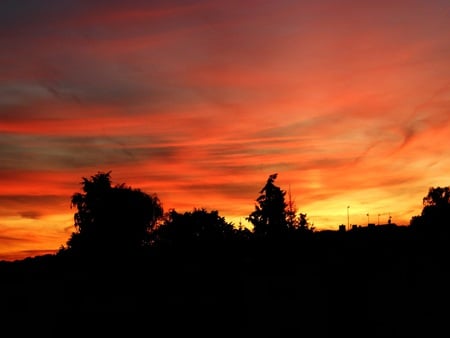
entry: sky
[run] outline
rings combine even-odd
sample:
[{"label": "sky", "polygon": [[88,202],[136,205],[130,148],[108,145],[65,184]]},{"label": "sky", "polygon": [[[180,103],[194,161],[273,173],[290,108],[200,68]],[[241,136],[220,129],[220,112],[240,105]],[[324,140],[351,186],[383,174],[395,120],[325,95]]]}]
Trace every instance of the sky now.
[{"label": "sky", "polygon": [[340,224],[387,223],[389,216],[394,224],[408,225],[411,217],[422,213],[422,201],[430,187],[450,186],[450,4],[449,0],[283,1],[157,1],[1,0],[0,11],[0,260],[12,260],[58,251],[74,231],[71,195],[81,191],[82,178],[110,171],[113,184],[123,183],[159,197],[165,211],[172,209],[183,212],[199,208],[218,211],[229,223],[247,225],[245,218],[254,210],[256,198],[270,174],[279,173],[275,183],[289,193],[298,211],[305,213],[316,230],[337,229]]}]

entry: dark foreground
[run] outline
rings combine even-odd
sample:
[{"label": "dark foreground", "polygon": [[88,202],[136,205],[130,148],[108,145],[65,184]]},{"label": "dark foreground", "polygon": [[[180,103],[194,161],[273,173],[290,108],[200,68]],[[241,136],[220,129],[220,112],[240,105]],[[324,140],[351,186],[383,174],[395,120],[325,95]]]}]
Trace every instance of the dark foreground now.
[{"label": "dark foreground", "polygon": [[133,257],[107,258],[76,258],[69,255],[43,256],[21,261],[0,263],[0,302],[3,315],[1,325],[6,337],[21,336],[85,336],[166,337],[190,335],[240,337],[449,337],[449,248],[447,239],[438,238],[425,240],[398,231],[388,235],[324,234],[293,241],[258,241],[220,244],[204,243],[189,249],[150,250]]}]

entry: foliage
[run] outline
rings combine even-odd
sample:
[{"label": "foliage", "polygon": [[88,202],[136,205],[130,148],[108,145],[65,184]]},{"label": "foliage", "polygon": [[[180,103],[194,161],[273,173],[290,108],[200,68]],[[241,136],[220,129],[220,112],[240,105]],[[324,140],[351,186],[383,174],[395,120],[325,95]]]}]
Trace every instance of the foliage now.
[{"label": "foliage", "polygon": [[288,199],[285,212],[286,214],[286,219],[287,225],[289,229],[296,229],[299,225],[299,219],[297,216],[297,209],[295,203],[295,202],[292,198],[291,193],[289,188],[288,197]]},{"label": "foliage", "polygon": [[289,189],[287,206],[285,211],[286,215],[286,220],[288,228],[291,232],[297,232],[314,231],[314,227],[310,223],[307,217],[307,213],[298,213],[295,203],[291,196],[290,190]]},{"label": "foliage", "polygon": [[286,209],[288,205],[285,201],[286,192],[274,184],[277,177],[277,173],[270,175],[265,185],[260,191],[260,195],[256,200],[255,210],[246,219],[253,224],[255,235],[265,237],[269,236],[270,237],[279,235],[287,232],[288,228],[288,224],[286,216]]},{"label": "foliage", "polygon": [[448,232],[450,228],[450,187],[438,187],[430,187],[428,193],[423,199],[423,207],[421,215],[412,217],[410,223],[411,227],[417,230],[430,233],[433,232],[437,233]]},{"label": "foliage", "polygon": [[208,211],[203,208],[194,208],[194,210],[188,212],[180,213],[173,209],[168,212],[165,220],[152,234],[153,242],[158,245],[185,245],[200,241],[217,241],[229,239],[232,237],[235,231],[233,224],[226,222],[225,218],[220,216],[218,210]]},{"label": "foliage", "polygon": [[449,206],[450,204],[450,187],[441,187],[437,186],[439,187],[431,187],[428,192],[427,196],[423,198],[423,203],[425,207],[432,207],[445,208]]},{"label": "foliage", "polygon": [[307,214],[305,213],[300,213],[298,217],[298,229],[301,231],[313,231],[315,230],[313,225],[311,224],[310,223],[307,217]]},{"label": "foliage", "polygon": [[117,252],[124,253],[141,247],[147,243],[149,234],[163,214],[163,209],[161,203],[156,195],[151,196],[138,189],[134,189],[123,184],[112,186],[110,172],[100,172],[89,178],[83,177],[82,185],[83,193],[74,193],[71,200],[72,207],[76,207],[77,211],[74,215],[74,225],[76,229],[67,243],[69,249],[92,252],[96,251]]}]

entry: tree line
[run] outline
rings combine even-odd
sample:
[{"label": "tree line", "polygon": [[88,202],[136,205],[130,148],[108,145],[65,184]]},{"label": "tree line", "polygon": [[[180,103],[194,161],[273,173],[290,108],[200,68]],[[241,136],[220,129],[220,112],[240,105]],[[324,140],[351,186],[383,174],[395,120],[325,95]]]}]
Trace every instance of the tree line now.
[{"label": "tree line", "polygon": [[[254,239],[275,240],[310,236],[315,230],[308,220],[306,213],[298,213],[295,205],[290,196],[286,196],[287,192],[275,184],[277,173],[270,175],[257,197],[254,210],[245,218],[253,225],[252,229],[234,225],[221,216],[217,210],[209,211],[203,208],[199,208],[181,213],[173,209],[165,212],[157,194],[150,195],[139,189],[133,188],[123,183],[113,185],[110,172],[100,172],[88,178],[82,177],[82,192],[74,193],[71,198],[71,207],[76,209],[74,216],[74,231],[64,246],[60,248],[59,253],[70,253],[94,255],[107,255],[133,253],[146,248],[154,247],[179,248],[204,243],[215,243]],[[421,214],[413,217],[410,222],[410,228],[420,234],[441,234],[447,232],[450,224],[450,187],[431,187],[423,200],[423,209]]]},{"label": "tree line", "polygon": [[[111,317],[111,312],[136,311],[146,317],[137,316],[134,327],[123,320],[128,336],[134,328],[138,332],[165,332],[169,336],[181,327],[185,336],[189,330],[198,335],[199,330],[212,336],[255,337],[301,336],[392,337],[439,336],[447,327],[445,305],[448,298],[448,259],[450,255],[447,237],[450,222],[450,188],[430,188],[423,200],[422,214],[413,217],[409,227],[367,227],[346,231],[316,231],[309,222],[306,214],[298,213],[289,193],[276,185],[277,174],[270,175],[258,193],[253,211],[246,218],[254,227],[249,229],[226,221],[217,210],[195,209],[183,213],[173,209],[165,211],[158,196],[123,184],[112,184],[111,172],[99,172],[92,177],[82,177],[81,190],[70,197],[74,212],[74,231],[56,255],[44,255],[13,262],[0,262],[0,296],[4,312],[42,314],[47,336],[49,323],[53,319],[54,332],[93,333],[89,320],[97,324],[98,333],[108,329],[115,334],[123,318]],[[84,314],[109,312],[105,323],[98,320],[104,316]],[[36,335],[36,325],[21,325],[13,330],[30,328]],[[75,325],[72,318],[82,318]]]}]

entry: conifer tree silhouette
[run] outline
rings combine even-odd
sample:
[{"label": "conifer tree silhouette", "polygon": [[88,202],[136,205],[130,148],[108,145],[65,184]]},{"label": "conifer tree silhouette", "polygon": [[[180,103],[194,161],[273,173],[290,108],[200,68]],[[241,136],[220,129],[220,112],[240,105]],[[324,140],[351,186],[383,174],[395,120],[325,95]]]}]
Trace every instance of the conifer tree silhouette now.
[{"label": "conifer tree silhouette", "polygon": [[288,229],[288,224],[287,220],[286,209],[288,206],[285,200],[286,191],[283,190],[274,184],[278,174],[276,173],[269,176],[266,183],[259,193],[261,194],[256,200],[255,210],[246,219],[253,224],[253,229],[256,236],[265,237],[275,237],[285,233]]}]

